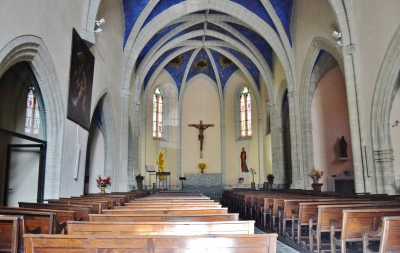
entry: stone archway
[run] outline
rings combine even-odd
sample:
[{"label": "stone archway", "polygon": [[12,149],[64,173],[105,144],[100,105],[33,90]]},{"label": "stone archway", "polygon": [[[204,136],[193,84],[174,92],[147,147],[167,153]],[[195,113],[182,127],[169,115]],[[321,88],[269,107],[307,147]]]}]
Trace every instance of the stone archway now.
[{"label": "stone archway", "polygon": [[393,153],[390,134],[390,113],[394,97],[398,89],[397,83],[399,82],[400,64],[400,26],[399,26],[388,48],[381,66],[376,83],[373,100],[373,107],[371,111],[371,130],[373,150],[374,159],[375,163],[374,163],[376,171],[375,178],[377,193],[395,194],[394,184]]},{"label": "stone archway", "polygon": [[44,114],[46,119],[45,123],[46,133],[45,139],[48,145],[47,149],[46,172],[44,198],[59,198],[61,179],[61,163],[63,158],[62,154],[63,146],[66,114],[64,108],[64,104],[61,95],[60,85],[58,79],[55,66],[51,56],[43,40],[37,36],[25,35],[16,38],[8,43],[0,52],[0,77],[9,68],[13,65],[19,62],[24,61],[28,62],[32,69],[38,82],[42,95],[45,110]]}]

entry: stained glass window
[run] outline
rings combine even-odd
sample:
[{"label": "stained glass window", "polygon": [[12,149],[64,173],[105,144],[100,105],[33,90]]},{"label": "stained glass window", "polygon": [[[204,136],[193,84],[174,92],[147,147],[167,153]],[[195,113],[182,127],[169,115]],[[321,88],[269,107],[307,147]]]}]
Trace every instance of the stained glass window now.
[{"label": "stained glass window", "polygon": [[39,134],[40,122],[40,113],[38,104],[38,100],[36,99],[34,87],[30,87],[28,93],[27,98],[25,128],[25,133],[38,135]]},{"label": "stained glass window", "polygon": [[241,90],[240,95],[240,136],[243,137],[250,136],[252,135],[251,120],[251,97],[250,90],[246,87],[245,87]]},{"label": "stained glass window", "polygon": [[153,94],[153,138],[162,138],[163,130],[163,99],[160,88],[156,88]]}]

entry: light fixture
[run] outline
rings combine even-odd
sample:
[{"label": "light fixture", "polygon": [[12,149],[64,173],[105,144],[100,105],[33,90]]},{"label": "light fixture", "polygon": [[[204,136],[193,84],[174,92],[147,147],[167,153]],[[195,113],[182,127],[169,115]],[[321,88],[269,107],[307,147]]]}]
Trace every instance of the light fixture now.
[{"label": "light fixture", "polygon": [[105,24],[105,22],[104,18],[99,19],[101,20],[95,21],[95,27],[94,34],[97,35],[101,35],[103,31],[103,29],[99,28]]},{"label": "light fixture", "polygon": [[335,44],[336,47],[342,47],[343,45],[341,41],[337,41]]},{"label": "light fixture", "polygon": [[95,21],[96,26],[99,27],[100,27],[105,24],[105,22],[104,18],[99,19],[101,20]]},{"label": "light fixture", "polygon": [[392,127],[394,127],[398,126],[399,122],[400,123],[397,119],[392,125]]},{"label": "light fixture", "polygon": [[103,31],[101,28],[96,28],[98,29],[94,30],[94,34],[99,35],[101,35]]},{"label": "light fixture", "polygon": [[331,36],[337,39],[340,39],[342,37],[342,33],[340,33],[336,31],[334,31]]}]

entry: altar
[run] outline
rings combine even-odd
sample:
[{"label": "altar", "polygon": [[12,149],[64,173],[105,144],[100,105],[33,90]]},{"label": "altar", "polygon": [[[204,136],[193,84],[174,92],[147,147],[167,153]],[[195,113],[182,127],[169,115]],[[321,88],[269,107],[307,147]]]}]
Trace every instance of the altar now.
[{"label": "altar", "polygon": [[186,184],[189,186],[220,186],[222,183],[222,174],[220,173],[185,173],[184,175],[186,178]]},{"label": "altar", "polygon": [[185,173],[184,175],[186,178],[186,189],[194,190],[198,190],[200,192],[204,195],[210,197],[214,196],[218,196],[220,197],[222,189],[222,174],[220,173]]}]

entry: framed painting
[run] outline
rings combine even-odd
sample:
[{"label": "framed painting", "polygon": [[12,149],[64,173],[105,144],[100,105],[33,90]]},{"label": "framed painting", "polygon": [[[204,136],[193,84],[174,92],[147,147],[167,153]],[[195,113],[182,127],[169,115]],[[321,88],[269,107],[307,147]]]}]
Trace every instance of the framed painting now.
[{"label": "framed painting", "polygon": [[93,82],[94,64],[95,58],[76,30],[74,28],[73,30],[71,51],[70,72],[70,77],[68,101],[68,106],[67,117],[84,128],[88,130],[90,126],[90,111]]}]

